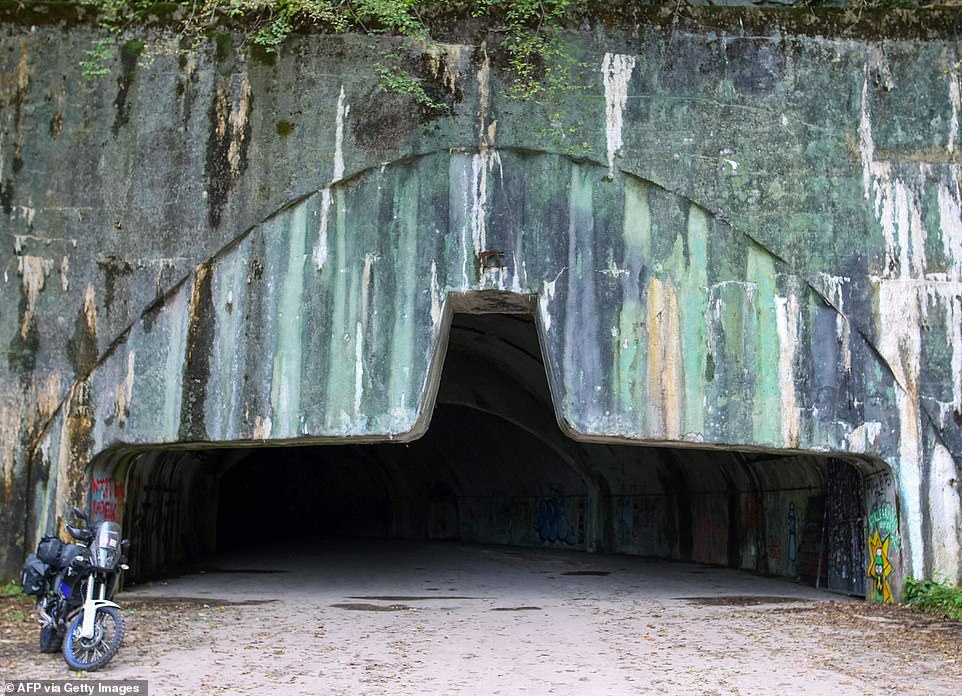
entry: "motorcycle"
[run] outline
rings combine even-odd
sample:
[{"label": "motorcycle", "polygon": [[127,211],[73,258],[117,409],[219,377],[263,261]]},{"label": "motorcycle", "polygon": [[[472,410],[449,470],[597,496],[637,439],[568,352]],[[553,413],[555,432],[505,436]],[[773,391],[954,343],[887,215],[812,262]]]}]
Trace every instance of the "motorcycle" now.
[{"label": "motorcycle", "polygon": [[[66,544],[56,537],[44,537],[38,545],[37,553],[28,555],[21,574],[21,580],[25,593],[37,596],[37,611],[40,623],[40,648],[42,652],[60,652],[70,669],[80,671],[93,671],[101,668],[116,654],[124,637],[125,623],[119,607],[112,599],[120,584],[122,572],[129,569],[123,553],[130,541],[121,539],[121,525],[112,521],[103,521],[91,527],[66,525],[67,530],[77,543]],[[74,507],[72,512],[85,526],[88,518],[84,510]]]}]

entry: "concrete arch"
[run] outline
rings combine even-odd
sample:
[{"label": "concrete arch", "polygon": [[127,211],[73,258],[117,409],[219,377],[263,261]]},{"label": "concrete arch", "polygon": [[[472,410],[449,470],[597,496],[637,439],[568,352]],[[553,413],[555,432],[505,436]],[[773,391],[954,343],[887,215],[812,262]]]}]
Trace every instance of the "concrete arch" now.
[{"label": "concrete arch", "polygon": [[[283,207],[202,264],[112,343],[93,371],[75,384],[39,442],[40,469],[56,464],[61,480],[75,480],[77,468],[102,446],[232,443],[368,442],[415,439],[427,429],[453,311],[534,308],[553,408],[566,433],[579,440],[659,444],[688,443],[750,449],[815,450],[892,458],[906,440],[858,405],[865,391],[890,386],[905,397],[896,375],[833,300],[770,251],[699,206],[646,181],[562,155],[479,148],[477,152],[430,154],[364,171]],[[911,478],[900,477],[915,565],[924,564],[921,497]],[[485,270],[479,260],[485,251],[500,251],[501,264]]]}]

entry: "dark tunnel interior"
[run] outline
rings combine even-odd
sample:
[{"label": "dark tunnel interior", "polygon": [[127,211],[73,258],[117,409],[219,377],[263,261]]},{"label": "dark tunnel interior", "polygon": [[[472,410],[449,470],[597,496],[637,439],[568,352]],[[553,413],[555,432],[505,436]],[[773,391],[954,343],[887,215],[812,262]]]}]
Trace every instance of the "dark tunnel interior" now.
[{"label": "dark tunnel interior", "polygon": [[563,434],[554,415],[534,321],[528,315],[455,315],[434,413],[425,436],[408,444],[357,444],[199,449],[155,449],[127,456],[124,526],[132,540],[131,563],[136,581],[167,574],[207,561],[217,552],[244,547],[278,537],[437,539],[621,553],[726,566],[793,578],[850,594],[864,594],[865,476],[872,474],[871,463],[840,460],[814,454],[739,451],[576,442]]}]

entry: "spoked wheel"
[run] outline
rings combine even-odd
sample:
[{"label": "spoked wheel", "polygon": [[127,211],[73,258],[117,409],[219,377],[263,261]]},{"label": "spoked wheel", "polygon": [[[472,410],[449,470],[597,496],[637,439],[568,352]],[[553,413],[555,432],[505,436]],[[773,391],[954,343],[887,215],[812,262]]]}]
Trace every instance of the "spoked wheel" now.
[{"label": "spoked wheel", "polygon": [[125,623],[119,610],[114,607],[98,607],[95,614],[94,631],[92,638],[81,637],[83,612],[79,612],[69,624],[63,641],[62,654],[69,667],[74,670],[85,671],[93,671],[102,667],[112,658],[119,648],[124,635]]}]

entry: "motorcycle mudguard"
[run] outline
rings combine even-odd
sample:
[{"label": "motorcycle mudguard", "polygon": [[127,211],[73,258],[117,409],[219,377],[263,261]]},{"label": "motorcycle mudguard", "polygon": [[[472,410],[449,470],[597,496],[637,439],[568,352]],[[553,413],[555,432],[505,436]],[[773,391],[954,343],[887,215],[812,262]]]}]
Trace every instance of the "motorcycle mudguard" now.
[{"label": "motorcycle mudguard", "polygon": [[83,614],[81,634],[81,638],[91,638],[94,634],[94,622],[97,609],[103,607],[112,607],[120,609],[119,605],[109,600],[101,600],[97,599],[85,601],[82,610]]}]

